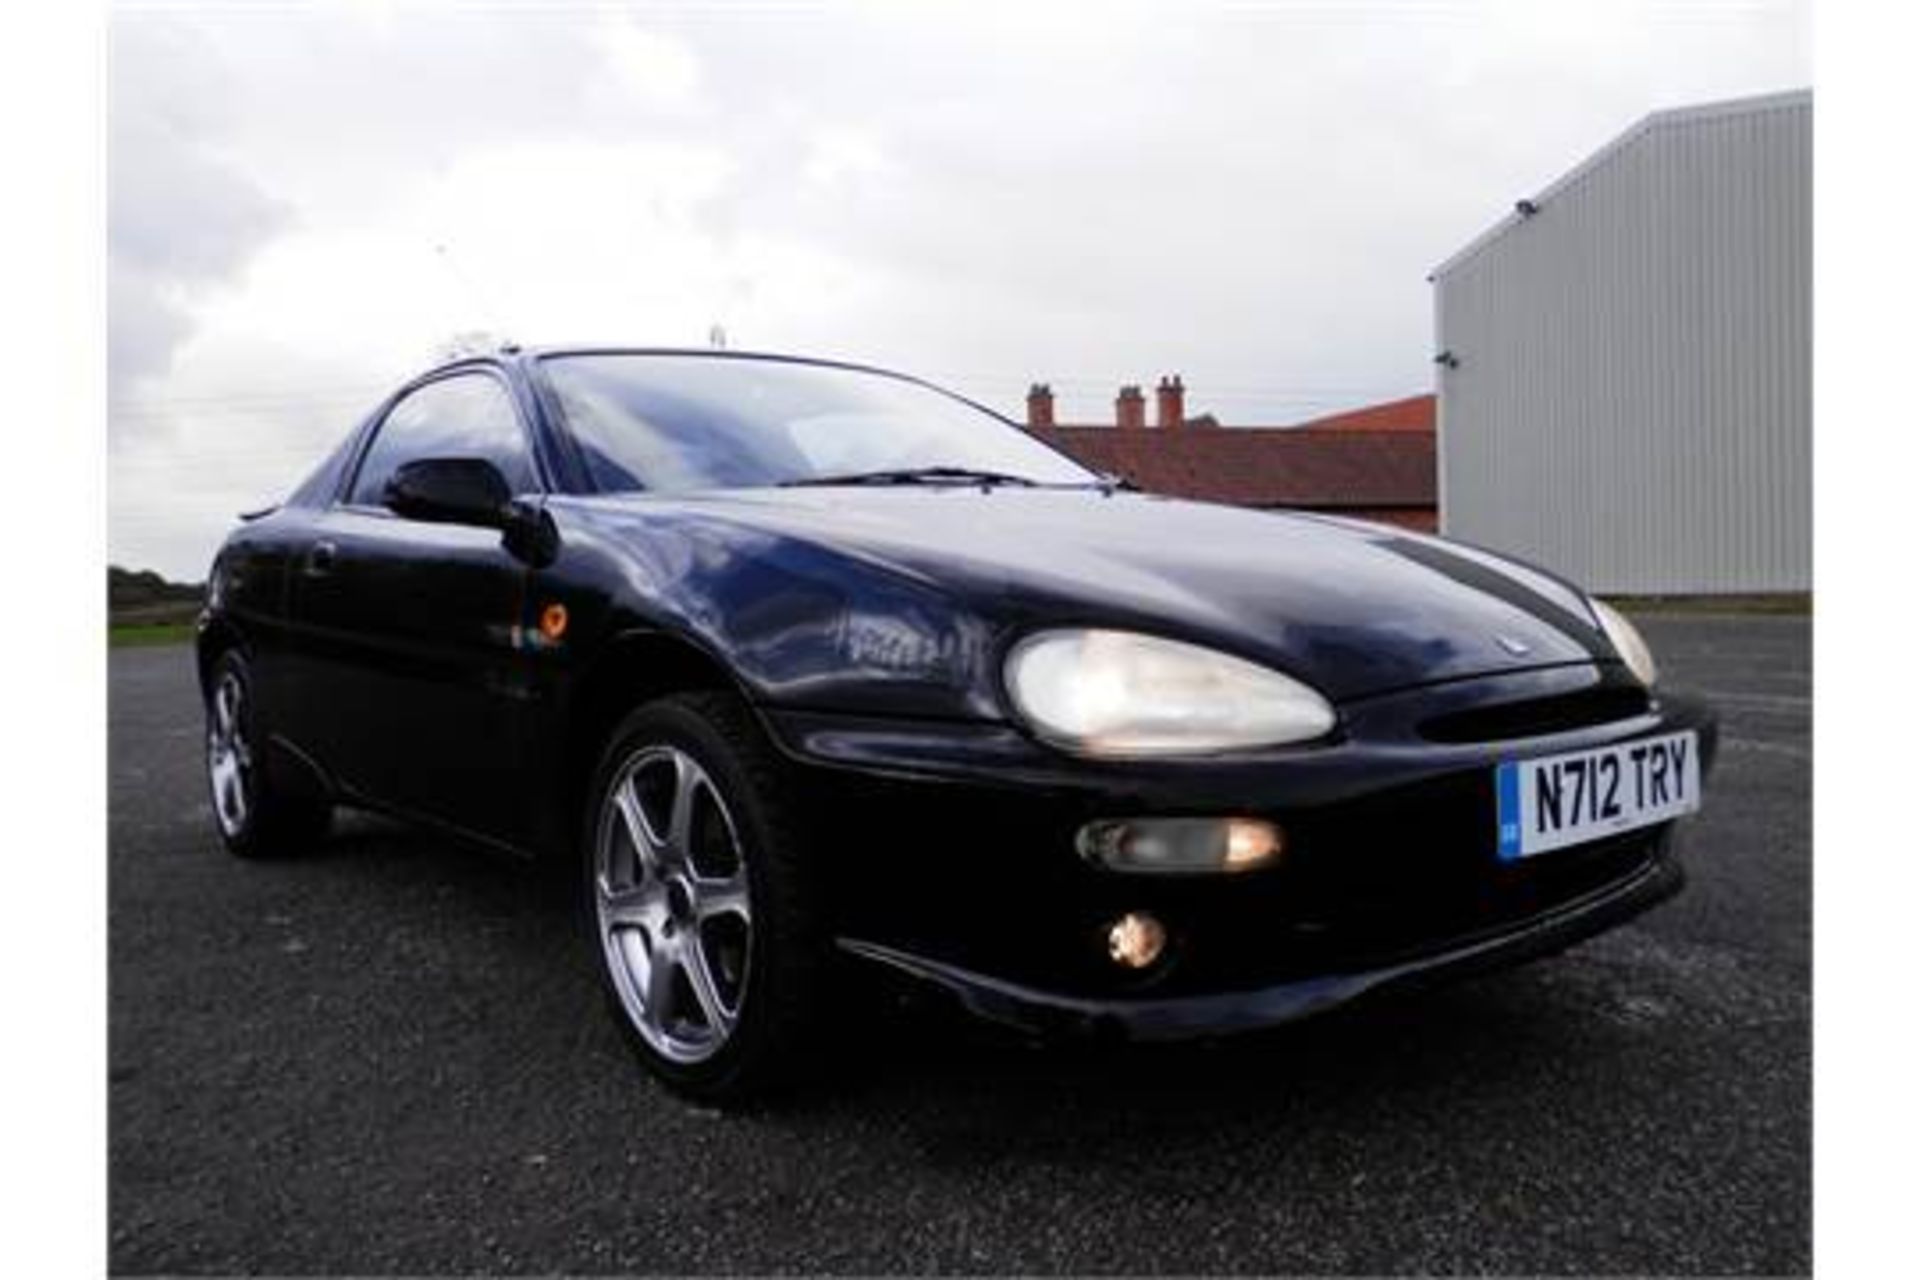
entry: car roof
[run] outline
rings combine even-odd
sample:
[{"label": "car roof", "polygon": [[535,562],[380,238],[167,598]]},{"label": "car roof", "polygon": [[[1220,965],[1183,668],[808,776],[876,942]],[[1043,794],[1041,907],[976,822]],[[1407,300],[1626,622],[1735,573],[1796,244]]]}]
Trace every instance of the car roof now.
[{"label": "car roof", "polygon": [[430,367],[409,381],[408,386],[465,368],[497,367],[509,364],[528,364],[555,357],[621,355],[689,357],[803,364],[865,372],[917,382],[925,381],[908,373],[869,364],[832,358],[791,353],[721,349],[706,347],[678,347],[601,344],[529,345],[505,343],[491,351],[471,353]]}]

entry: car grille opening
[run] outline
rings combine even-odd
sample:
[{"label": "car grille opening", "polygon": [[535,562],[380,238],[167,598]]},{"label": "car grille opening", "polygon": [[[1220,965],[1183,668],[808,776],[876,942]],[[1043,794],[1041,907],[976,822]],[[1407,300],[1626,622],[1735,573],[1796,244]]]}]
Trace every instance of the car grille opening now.
[{"label": "car grille opening", "polygon": [[1645,714],[1651,705],[1647,691],[1638,685],[1602,684],[1591,688],[1542,697],[1493,704],[1442,714],[1422,722],[1418,730],[1427,740],[1444,743],[1468,743],[1498,741],[1544,735],[1600,725]]}]

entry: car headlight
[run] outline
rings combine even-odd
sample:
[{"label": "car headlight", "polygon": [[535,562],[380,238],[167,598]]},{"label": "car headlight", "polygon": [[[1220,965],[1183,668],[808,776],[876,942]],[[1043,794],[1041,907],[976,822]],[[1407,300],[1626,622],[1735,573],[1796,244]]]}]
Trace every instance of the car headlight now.
[{"label": "car headlight", "polygon": [[1186,643],[1131,632],[1074,629],[1040,632],[1017,643],[1006,660],[1006,682],[1017,710],[1040,736],[1077,753],[1104,756],[1151,756],[1193,754],[1306,741],[1327,734],[1337,721],[1332,707],[1319,693],[1298,681],[1245,660]]},{"label": "car headlight", "polygon": [[1605,633],[1619,655],[1637,679],[1650,688],[1655,684],[1658,672],[1651,650],[1638,630],[1628,619],[1610,606],[1594,598],[1591,603]]}]

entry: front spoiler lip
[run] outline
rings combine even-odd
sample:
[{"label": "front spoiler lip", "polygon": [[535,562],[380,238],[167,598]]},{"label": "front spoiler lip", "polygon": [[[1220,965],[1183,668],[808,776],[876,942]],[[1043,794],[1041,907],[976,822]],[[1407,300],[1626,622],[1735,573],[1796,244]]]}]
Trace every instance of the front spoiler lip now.
[{"label": "front spoiler lip", "polygon": [[1685,884],[1685,873],[1663,838],[1656,856],[1633,874],[1557,908],[1509,926],[1445,944],[1440,948],[1366,969],[1295,980],[1255,990],[1161,998],[1093,999],[1047,992],[876,943],[846,937],[838,941],[841,949],[946,989],[974,1014],[1025,1031],[1044,1035],[1115,1034],[1126,1040],[1160,1041],[1226,1034],[1282,1024],[1318,1014],[1371,994],[1451,980],[1507,967],[1563,948],[1619,924],[1676,895]]}]

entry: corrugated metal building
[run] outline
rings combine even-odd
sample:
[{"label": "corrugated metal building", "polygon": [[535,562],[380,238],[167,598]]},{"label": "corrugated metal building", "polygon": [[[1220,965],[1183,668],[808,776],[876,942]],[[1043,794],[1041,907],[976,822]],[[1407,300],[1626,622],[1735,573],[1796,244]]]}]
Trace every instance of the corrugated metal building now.
[{"label": "corrugated metal building", "polygon": [[1800,592],[1811,588],[1811,94],[1798,92],[1655,113],[1534,197],[1435,270],[1442,530],[1450,535],[1522,555],[1604,593]]}]

